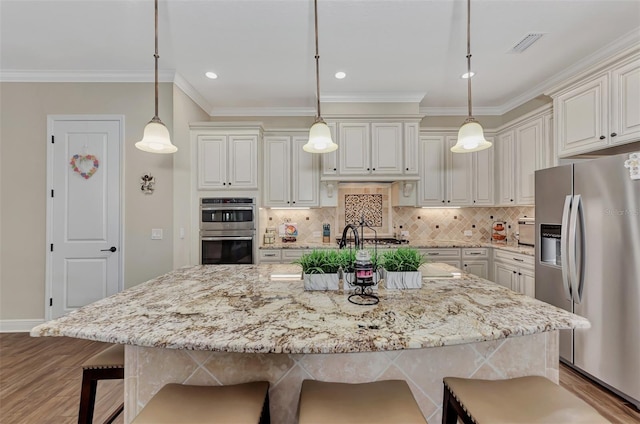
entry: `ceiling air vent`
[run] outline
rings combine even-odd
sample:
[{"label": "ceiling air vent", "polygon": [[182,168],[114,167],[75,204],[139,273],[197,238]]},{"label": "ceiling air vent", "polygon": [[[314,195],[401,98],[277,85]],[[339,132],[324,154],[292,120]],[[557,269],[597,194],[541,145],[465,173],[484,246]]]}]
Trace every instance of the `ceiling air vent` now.
[{"label": "ceiling air vent", "polygon": [[508,53],[521,53],[527,49],[544,35],[543,33],[528,33],[509,50]]}]

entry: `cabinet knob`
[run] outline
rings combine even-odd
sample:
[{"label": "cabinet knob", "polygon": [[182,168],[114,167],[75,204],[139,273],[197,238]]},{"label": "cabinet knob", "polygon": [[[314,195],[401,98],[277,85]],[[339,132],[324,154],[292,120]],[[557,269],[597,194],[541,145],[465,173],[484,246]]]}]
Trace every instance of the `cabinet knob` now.
[{"label": "cabinet knob", "polygon": [[518,275],[522,275],[522,273],[518,273]]},{"label": "cabinet knob", "polygon": [[406,171],[409,171],[409,168],[406,168]]},{"label": "cabinet knob", "polygon": [[447,200],[447,203],[450,203],[450,200]]},{"label": "cabinet knob", "polygon": [[231,185],[231,182],[229,182],[228,185]]},{"label": "cabinet knob", "polygon": [[510,202],[513,202],[514,200],[515,199],[510,199]]},{"label": "cabinet knob", "polygon": [[375,168],[371,169],[374,171],[377,169]]},{"label": "cabinet knob", "polygon": [[445,200],[442,200],[442,203],[445,203]]},{"label": "cabinet knob", "polygon": [[371,168],[367,168],[367,171],[371,170],[369,169]]},{"label": "cabinet knob", "polygon": [[223,182],[223,185],[226,185],[226,182]]},{"label": "cabinet knob", "polygon": [[467,264],[464,264],[464,267],[467,267]]},{"label": "cabinet knob", "polygon": [[295,204],[297,202],[294,201],[291,203]]},{"label": "cabinet knob", "polygon": [[473,200],[473,203],[476,203],[476,200]]},{"label": "cabinet knob", "polygon": [[611,132],[611,137],[616,137],[617,135],[617,133],[613,132],[612,134]]},{"label": "cabinet knob", "polygon": [[337,171],[337,168],[333,168],[333,171]]},{"label": "cabinet knob", "polygon": [[289,202],[291,201],[287,201],[287,204],[291,203]]},{"label": "cabinet knob", "polygon": [[604,140],[606,137],[603,135],[602,134],[599,138],[600,140]]},{"label": "cabinet knob", "polygon": [[514,275],[515,273],[516,275],[516,271],[512,271]]}]

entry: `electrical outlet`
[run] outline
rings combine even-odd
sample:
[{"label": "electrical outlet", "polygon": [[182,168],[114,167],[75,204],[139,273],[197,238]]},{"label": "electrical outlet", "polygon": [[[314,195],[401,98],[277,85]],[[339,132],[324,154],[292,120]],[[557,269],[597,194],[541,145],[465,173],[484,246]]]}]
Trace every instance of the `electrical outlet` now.
[{"label": "electrical outlet", "polygon": [[470,230],[465,230],[464,232],[464,236],[469,237],[473,236],[472,235],[472,231]]},{"label": "electrical outlet", "polygon": [[152,229],[151,234],[151,239],[154,240],[159,240],[163,239],[163,229]]},{"label": "electrical outlet", "polygon": [[409,237],[409,231],[403,230],[401,232],[401,237]]},{"label": "electrical outlet", "polygon": [[316,238],[320,238],[322,234],[321,231],[313,231],[313,237]]}]

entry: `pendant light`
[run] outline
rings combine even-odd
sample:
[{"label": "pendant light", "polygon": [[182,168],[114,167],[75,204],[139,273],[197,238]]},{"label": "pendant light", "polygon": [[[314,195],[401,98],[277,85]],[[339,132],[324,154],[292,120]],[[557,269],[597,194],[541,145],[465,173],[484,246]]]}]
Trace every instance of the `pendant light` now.
[{"label": "pendant light", "polygon": [[318,40],[318,25],[317,0],[314,1],[315,35],[315,59],[316,75],[317,115],[314,123],[311,127],[309,133],[309,141],[303,146],[303,150],[310,153],[327,153],[337,150],[338,146],[331,138],[331,133],[329,128],[321,116],[320,105],[319,65]]},{"label": "pendant light", "polygon": [[158,53],[158,0],[155,0],[155,52],[154,56],[155,60],[155,114],[151,121],[146,125],[144,130],[143,139],[135,144],[135,147],[146,152],[167,154],[176,152],[178,150],[176,146],[171,143],[169,132],[167,128],[158,116]]},{"label": "pendant light", "polygon": [[470,30],[470,12],[471,14],[470,0],[467,0],[467,70],[469,77],[467,78],[468,86],[468,116],[459,130],[456,145],[451,148],[451,151],[455,153],[468,153],[483,150],[491,147],[492,143],[486,140],[484,136],[482,127],[472,115],[471,74]]}]

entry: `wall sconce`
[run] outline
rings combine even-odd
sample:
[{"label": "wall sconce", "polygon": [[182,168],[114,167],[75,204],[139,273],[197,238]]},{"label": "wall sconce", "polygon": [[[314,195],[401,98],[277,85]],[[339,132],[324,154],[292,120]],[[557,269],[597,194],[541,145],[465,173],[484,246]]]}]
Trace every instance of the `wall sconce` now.
[{"label": "wall sconce", "polygon": [[155,181],[154,177],[149,174],[146,174],[141,177],[140,183],[141,185],[141,191],[145,194],[152,194],[154,190]]}]

